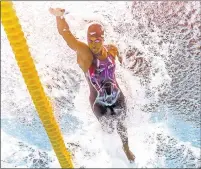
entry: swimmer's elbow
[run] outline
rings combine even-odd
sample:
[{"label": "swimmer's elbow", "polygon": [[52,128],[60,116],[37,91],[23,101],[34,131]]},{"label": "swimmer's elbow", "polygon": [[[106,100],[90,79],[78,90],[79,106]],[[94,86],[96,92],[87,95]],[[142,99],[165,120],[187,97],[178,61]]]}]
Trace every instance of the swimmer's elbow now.
[{"label": "swimmer's elbow", "polygon": [[60,31],[60,34],[66,42],[68,46],[72,49],[76,51],[78,48],[78,43],[79,45],[78,41],[72,34],[69,30],[62,30],[64,31]]}]

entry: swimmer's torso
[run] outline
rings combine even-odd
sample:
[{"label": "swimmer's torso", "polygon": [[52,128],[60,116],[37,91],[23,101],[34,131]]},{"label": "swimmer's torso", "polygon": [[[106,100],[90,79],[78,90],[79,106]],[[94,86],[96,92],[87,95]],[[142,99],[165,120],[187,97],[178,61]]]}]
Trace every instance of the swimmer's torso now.
[{"label": "swimmer's torso", "polygon": [[95,89],[97,93],[96,102],[98,102],[104,105],[110,106],[111,105],[115,103],[119,95],[120,91],[120,90],[118,87],[115,76],[115,59],[108,51],[107,53],[107,57],[103,60],[101,60],[95,57],[93,57],[93,61],[87,73],[86,72],[86,76],[91,84]]}]

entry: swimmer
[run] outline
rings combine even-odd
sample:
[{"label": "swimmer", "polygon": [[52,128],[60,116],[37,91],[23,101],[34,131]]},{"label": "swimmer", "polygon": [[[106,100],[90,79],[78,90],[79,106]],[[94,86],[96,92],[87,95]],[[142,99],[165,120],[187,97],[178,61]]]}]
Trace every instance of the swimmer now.
[{"label": "swimmer", "polygon": [[63,38],[66,42],[69,47],[77,53],[77,62],[80,67],[84,73],[90,89],[89,100],[92,110],[94,114],[100,123],[103,129],[108,123],[110,128],[115,121],[116,123],[116,128],[122,142],[124,151],[126,156],[130,162],[134,162],[135,158],[129,147],[127,129],[125,125],[126,110],[126,106],[125,97],[120,88],[116,80],[115,73],[115,66],[116,68],[115,59],[117,58],[121,64],[122,62],[122,57],[120,57],[117,47],[111,44],[107,45],[104,44],[104,30],[102,25],[97,23],[93,23],[88,27],[87,36],[87,40],[88,44],[82,42],[76,39],[74,35],[71,32],[68,24],[63,16],[65,13],[65,9],[57,8],[50,8],[49,12],[55,16],[56,16],[57,28],[59,33]]}]

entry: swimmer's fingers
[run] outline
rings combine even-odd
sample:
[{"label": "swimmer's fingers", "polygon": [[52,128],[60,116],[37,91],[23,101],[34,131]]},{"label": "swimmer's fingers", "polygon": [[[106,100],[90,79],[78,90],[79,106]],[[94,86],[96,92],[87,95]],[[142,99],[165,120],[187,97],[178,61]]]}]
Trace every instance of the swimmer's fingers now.
[{"label": "swimmer's fingers", "polygon": [[65,12],[65,9],[59,8],[49,8],[49,11],[52,15],[57,16],[63,16]]}]

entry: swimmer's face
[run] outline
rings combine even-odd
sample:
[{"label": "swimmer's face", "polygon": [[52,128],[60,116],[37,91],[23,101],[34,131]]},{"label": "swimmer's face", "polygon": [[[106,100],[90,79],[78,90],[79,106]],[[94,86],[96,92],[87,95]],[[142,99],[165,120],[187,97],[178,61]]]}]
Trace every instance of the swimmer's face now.
[{"label": "swimmer's face", "polygon": [[95,54],[97,54],[102,50],[103,42],[104,41],[102,37],[88,36],[88,45],[91,51]]},{"label": "swimmer's face", "polygon": [[102,50],[104,38],[104,32],[103,28],[100,24],[94,23],[95,24],[91,24],[88,28],[87,35],[88,45],[90,49],[93,53],[93,54],[97,54]]}]

